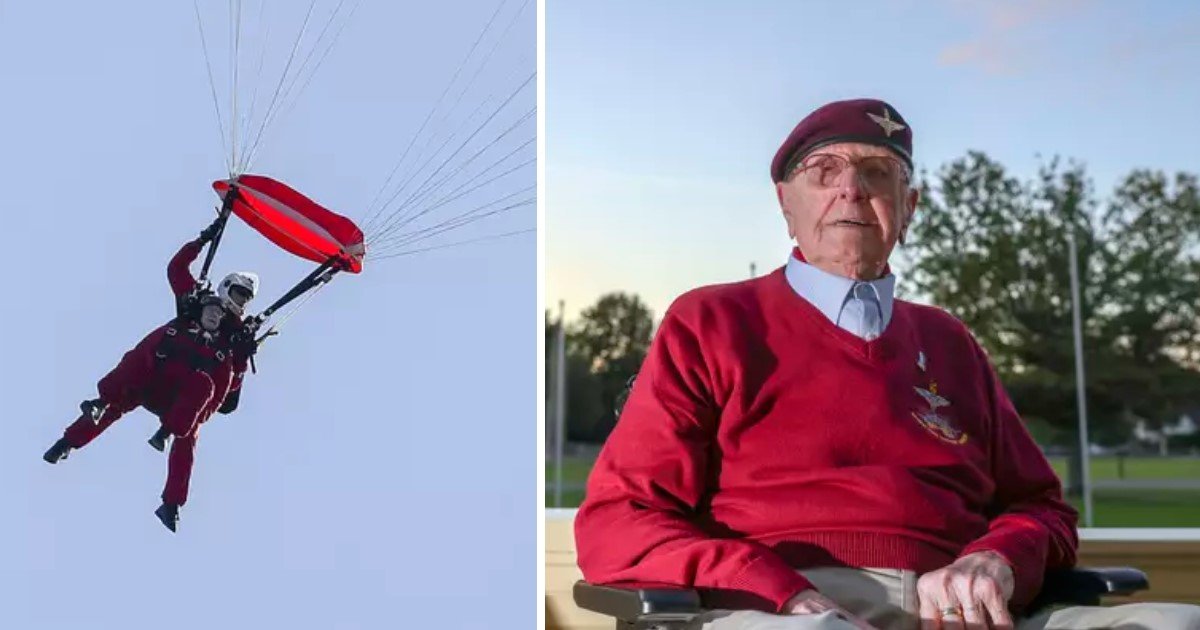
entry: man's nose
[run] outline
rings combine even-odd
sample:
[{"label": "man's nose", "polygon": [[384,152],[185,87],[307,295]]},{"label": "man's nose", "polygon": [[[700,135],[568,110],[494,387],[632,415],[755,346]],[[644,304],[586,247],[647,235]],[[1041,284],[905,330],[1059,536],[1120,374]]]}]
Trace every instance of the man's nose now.
[{"label": "man's nose", "polygon": [[846,169],[841,176],[841,181],[838,186],[839,196],[849,202],[861,202],[869,197],[868,193],[856,169],[852,167]]}]

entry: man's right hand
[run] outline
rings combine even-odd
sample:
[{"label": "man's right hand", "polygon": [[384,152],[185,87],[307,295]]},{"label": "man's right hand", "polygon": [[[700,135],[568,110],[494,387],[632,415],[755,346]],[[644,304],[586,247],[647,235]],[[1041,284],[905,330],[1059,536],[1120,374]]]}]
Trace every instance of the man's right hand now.
[{"label": "man's right hand", "polygon": [[809,589],[796,594],[784,604],[784,613],[793,615],[814,614],[831,611],[861,630],[876,630],[873,626],[845,610],[835,602],[815,590]]}]

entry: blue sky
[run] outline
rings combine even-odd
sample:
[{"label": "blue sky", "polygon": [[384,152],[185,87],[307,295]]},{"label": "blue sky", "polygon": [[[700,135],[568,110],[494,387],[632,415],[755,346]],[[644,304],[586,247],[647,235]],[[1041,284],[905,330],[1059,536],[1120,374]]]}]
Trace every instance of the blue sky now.
[{"label": "blue sky", "polygon": [[913,126],[916,165],[931,170],[973,148],[985,151],[1021,176],[1033,176],[1042,154],[1084,160],[1101,194],[1133,167],[1198,171],[1200,151],[1200,5],[1184,2],[1133,3],[1091,0],[1023,0],[1003,3],[980,0],[874,0],[865,2],[767,1],[745,3],[614,0],[610,2],[547,2],[546,14],[547,305],[566,300],[569,318],[608,290],[636,291],[659,316],[673,297],[695,286],[746,278],[754,261],[760,274],[784,263],[790,246],[767,171],[779,143],[804,115],[827,101],[864,96],[881,97],[896,106]]},{"label": "blue sky", "polygon": [[[6,504],[0,524],[0,628],[366,628],[370,627],[529,628],[535,623],[536,458],[535,241],[531,234],[369,264],[360,276],[340,276],[265,345],[236,415],[215,417],[201,430],[191,499],[173,536],[154,517],[166,459],[146,446],[155,419],[142,410],[129,415],[88,447],[52,468],[40,456],[78,412],[77,405],[127,349],[174,311],[163,267],[177,248],[211,221],[215,197],[209,185],[226,172],[192,2],[146,2],[12,3],[0,5],[0,139],[9,272],[5,282],[3,379],[7,402],[0,434],[0,493]],[[468,0],[413,4],[368,0],[358,9],[310,84],[267,139],[252,171],[277,176],[344,215],[358,220],[500,1]],[[461,119],[488,94],[492,105],[535,69],[535,4],[505,3],[493,33],[498,51],[462,104]],[[215,275],[249,268],[262,274],[261,309],[312,268],[233,220],[214,266]],[[257,1],[245,1],[244,53],[250,60],[265,40],[271,53],[286,55],[308,3],[270,2],[265,13],[272,35],[256,40]],[[463,238],[534,227],[534,208],[529,205],[461,230]],[[201,1],[214,62],[230,59],[221,44],[228,2]],[[532,167],[477,192],[479,203],[534,184]],[[506,125],[536,102],[531,85],[494,122]],[[336,3],[319,0],[313,22]],[[534,137],[531,120],[518,129],[523,140]],[[516,17],[505,40],[498,32]]]}]

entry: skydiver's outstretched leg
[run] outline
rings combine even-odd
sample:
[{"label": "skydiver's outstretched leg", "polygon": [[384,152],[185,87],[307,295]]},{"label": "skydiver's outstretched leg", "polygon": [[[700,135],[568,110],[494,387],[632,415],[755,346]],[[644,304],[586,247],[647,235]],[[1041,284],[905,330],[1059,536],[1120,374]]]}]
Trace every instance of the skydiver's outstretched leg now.
[{"label": "skydiver's outstretched leg", "polygon": [[64,435],[51,446],[44,455],[44,460],[50,463],[54,463],[67,458],[71,449],[80,448],[86,445],[120,418],[125,412],[109,404],[100,415],[98,421],[91,412],[85,412],[64,431]]},{"label": "skydiver's outstretched leg", "polygon": [[161,329],[146,336],[138,345],[126,352],[116,366],[98,382],[97,387],[100,398],[86,401],[82,404],[80,417],[65,430],[63,436],[43,455],[46,462],[53,463],[66,458],[70,450],[80,448],[89,443],[126,413],[141,405],[142,394],[153,377],[155,369],[154,349],[162,336]]},{"label": "skydiver's outstretched leg", "polygon": [[172,444],[168,460],[168,474],[161,498],[163,503],[155,512],[164,525],[175,532],[179,518],[179,508],[187,502],[190,480],[194,459],[194,452],[199,428],[197,426],[191,433],[183,437],[177,437]]},{"label": "skydiver's outstretched leg", "polygon": [[55,463],[67,457],[71,449],[81,448],[91,442],[125,414],[141,405],[141,394],[153,374],[153,359],[144,356],[146,349],[140,345],[126,353],[117,366],[98,382],[97,388],[101,398],[85,401],[81,405],[81,415],[64,432],[63,436],[53,444],[43,457],[48,463]]}]

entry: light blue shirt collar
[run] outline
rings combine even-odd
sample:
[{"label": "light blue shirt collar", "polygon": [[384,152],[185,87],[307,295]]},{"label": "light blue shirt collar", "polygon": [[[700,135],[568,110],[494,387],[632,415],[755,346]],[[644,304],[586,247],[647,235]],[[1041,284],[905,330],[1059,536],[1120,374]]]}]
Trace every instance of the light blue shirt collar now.
[{"label": "light blue shirt collar", "polygon": [[835,325],[857,334],[861,328],[862,312],[861,303],[853,294],[855,286],[861,284],[869,286],[875,293],[881,312],[880,333],[887,328],[892,314],[896,276],[890,273],[882,278],[867,282],[858,281],[826,272],[810,264],[801,261],[793,254],[787,262],[785,274],[789,284],[798,295],[816,307]]}]

